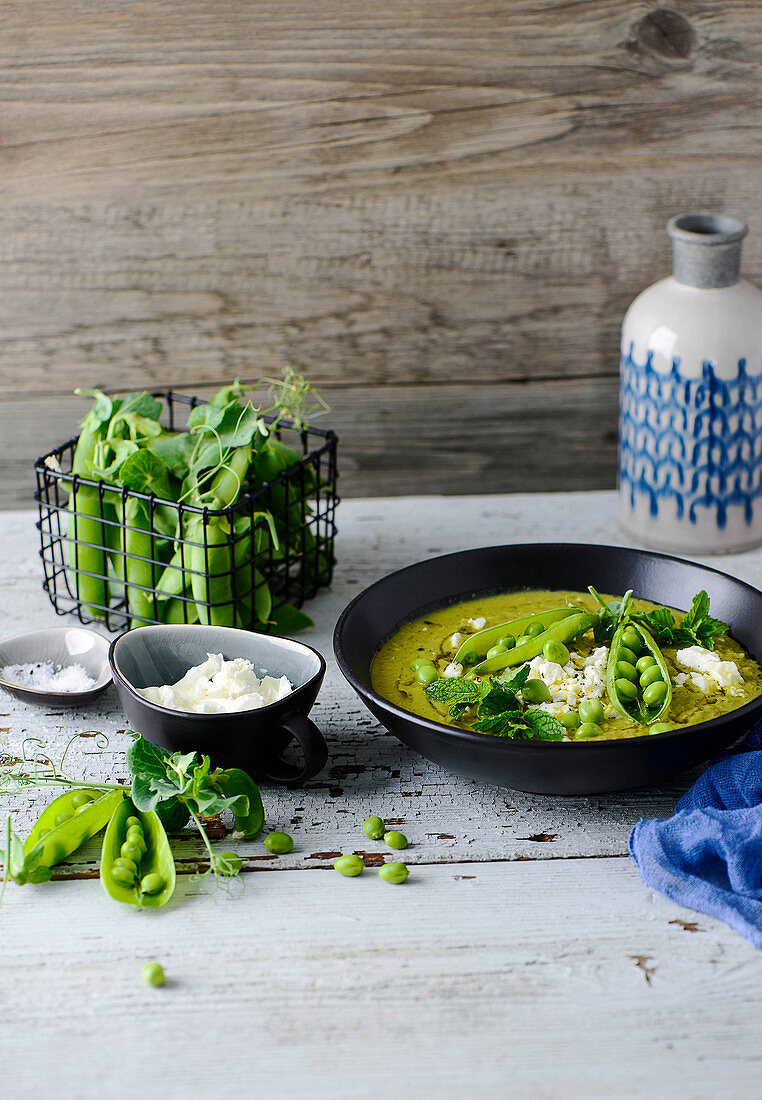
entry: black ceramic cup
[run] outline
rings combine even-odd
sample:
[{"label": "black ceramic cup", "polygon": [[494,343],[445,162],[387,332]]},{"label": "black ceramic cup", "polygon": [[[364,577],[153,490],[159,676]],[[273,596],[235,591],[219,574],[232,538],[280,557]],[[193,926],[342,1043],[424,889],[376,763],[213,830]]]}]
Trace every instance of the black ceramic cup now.
[{"label": "black ceramic cup", "polygon": [[592,794],[659,783],[673,774],[704,762],[742,736],[762,715],[762,696],[729,713],[687,728],[621,740],[574,743],[504,739],[454,727],[416,715],[383,698],[371,686],[371,665],[378,648],[405,623],[422,616],[428,610],[479,596],[520,589],[567,589],[585,591],[591,584],[601,591],[620,595],[632,587],[636,596],[687,611],[694,594],[703,589],[710,594],[712,615],[729,622],[732,635],[759,661],[762,656],[762,593],[747,584],[713,569],[657,553],[606,546],[578,544],[526,544],[480,548],[426,560],[387,576],[358,595],[343,612],[335,629],[334,648],[342,673],[378,720],[406,745],[449,770],[492,784],[545,794]]},{"label": "black ceramic cup", "polygon": [[[198,625],[154,626],[139,627],[118,637],[109,648],[109,661],[119,699],[132,729],[148,740],[172,751],[206,753],[215,765],[240,767],[254,777],[294,786],[318,774],[326,764],[328,752],[323,734],[308,716],[325,676],[326,664],[320,653],[302,642],[230,628]],[[294,688],[287,697],[256,710],[227,713],[201,714],[172,710],[147,701],[135,689],[176,683],[189,669],[205,661],[209,653],[221,653],[227,661],[240,656],[250,661],[258,675],[286,676]],[[292,740],[299,745],[304,760],[300,766],[284,761],[283,752]]]}]

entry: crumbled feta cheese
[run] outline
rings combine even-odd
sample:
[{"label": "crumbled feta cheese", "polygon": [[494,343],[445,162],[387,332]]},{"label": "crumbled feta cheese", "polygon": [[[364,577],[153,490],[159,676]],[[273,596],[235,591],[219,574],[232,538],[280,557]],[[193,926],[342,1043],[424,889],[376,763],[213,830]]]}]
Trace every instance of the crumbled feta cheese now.
[{"label": "crumbled feta cheese", "polygon": [[478,617],[476,618],[470,618],[467,624],[472,630],[477,632],[483,630],[486,625],[486,618],[482,617]]},{"label": "crumbled feta cheese", "polygon": [[459,632],[454,632],[447,640],[446,644],[447,648],[454,652],[458,650],[464,641],[466,636]]},{"label": "crumbled feta cheese", "polygon": [[693,685],[705,695],[718,688],[731,694],[741,694],[736,687],[743,683],[743,678],[735,662],[722,660],[718,654],[699,646],[691,646],[677,651],[675,659],[678,664],[689,670],[689,675],[678,673],[675,678],[675,682],[679,687],[686,683],[689,678]]},{"label": "crumbled feta cheese", "polygon": [[539,706],[557,717],[569,710],[575,710],[584,699],[599,699],[605,694],[605,673],[607,657],[606,647],[599,647],[589,657],[584,659],[577,653],[571,653],[569,662],[564,666],[546,660],[542,657],[536,657],[529,663],[530,677],[542,680],[547,686],[551,694],[551,702]]},{"label": "crumbled feta cheese", "polygon": [[457,678],[461,676],[463,672],[463,667],[459,662],[452,661],[447,665],[442,674],[442,678]]}]

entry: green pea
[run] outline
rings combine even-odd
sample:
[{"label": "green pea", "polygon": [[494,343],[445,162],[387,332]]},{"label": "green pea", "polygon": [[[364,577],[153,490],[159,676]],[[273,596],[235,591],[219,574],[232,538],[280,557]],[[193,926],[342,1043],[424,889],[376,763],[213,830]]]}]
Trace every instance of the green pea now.
[{"label": "green pea", "polygon": [[125,868],[114,864],[111,871],[111,876],[115,881],[121,885],[129,887],[135,883],[135,875]]},{"label": "green pea", "polygon": [[338,857],[333,864],[335,870],[341,874],[348,877],[354,877],[362,873],[365,865],[361,857],[354,853]]},{"label": "green pea", "polygon": [[395,831],[387,831],[383,838],[385,843],[390,847],[394,849],[403,849],[407,848],[408,844],[407,838],[402,833]]},{"label": "green pea", "polygon": [[619,678],[615,680],[615,687],[617,694],[621,699],[628,700],[635,700],[638,694],[638,690],[636,685],[631,680],[623,678]]},{"label": "green pea", "polygon": [[655,664],[645,670],[640,677],[640,687],[644,690],[651,684],[662,681],[663,678],[661,669]]},{"label": "green pea", "polygon": [[127,829],[125,839],[126,839],[133,843],[140,842],[144,842],[144,834],[143,829],[139,826],[132,826]]},{"label": "green pea", "polygon": [[140,829],[142,834],[142,824],[139,818],[133,815],[127,818],[125,824],[125,828],[128,829],[132,827],[136,827]]},{"label": "green pea", "polygon": [[620,660],[625,661],[634,666],[636,663],[637,658],[635,653],[625,646],[621,646],[619,652],[618,656]]},{"label": "green pea", "polygon": [[243,860],[237,853],[231,852],[220,852],[217,857],[221,862],[218,866],[221,874],[230,877],[240,874],[243,866]]},{"label": "green pea", "polygon": [[396,884],[400,884],[405,882],[409,875],[408,867],[404,864],[399,862],[390,862],[381,866],[378,871],[379,877],[388,882]]},{"label": "green pea", "polygon": [[557,640],[550,639],[543,645],[543,654],[546,660],[562,665],[566,665],[570,659],[570,654],[567,646],[563,643]]},{"label": "green pea", "polygon": [[521,636],[517,639],[516,647],[519,647],[532,640],[530,635],[525,634]]},{"label": "green pea", "polygon": [[292,837],[288,834],[284,832],[274,831],[265,838],[264,844],[268,851],[275,854],[287,854],[293,849],[294,843]]},{"label": "green pea", "polygon": [[365,835],[372,839],[378,840],[382,839],[386,830],[384,821],[379,816],[369,816],[363,823],[362,827]]},{"label": "green pea", "polygon": [[541,622],[531,622],[525,629],[524,636],[530,638],[538,637],[545,632],[546,628]]},{"label": "green pea", "polygon": [[566,712],[559,717],[559,720],[564,727],[565,728],[570,730],[575,729],[579,725],[580,719],[577,713],[571,712]]},{"label": "green pea", "polygon": [[652,724],[649,730],[649,734],[657,734],[673,730],[675,727],[671,724],[667,722],[657,722]]},{"label": "green pea", "polygon": [[73,796],[71,800],[73,806],[78,809],[89,804],[90,803],[95,800],[95,796],[87,791],[78,791]]},{"label": "green pea", "polygon": [[425,664],[418,667],[415,672],[415,678],[422,686],[426,687],[438,678],[438,673],[432,662],[427,665]]},{"label": "green pea", "polygon": [[526,681],[520,690],[525,701],[533,703],[539,703],[548,702],[552,700],[551,694],[546,684],[541,679],[531,678]]},{"label": "green pea", "polygon": [[584,723],[600,724],[604,718],[604,706],[601,700],[597,699],[590,699],[581,701],[578,710],[580,721]]},{"label": "green pea", "polygon": [[656,659],[650,654],[645,654],[644,656],[640,657],[636,664],[637,671],[642,674],[644,672],[649,668],[657,665]]},{"label": "green pea", "polygon": [[649,685],[643,692],[643,699],[646,705],[650,707],[655,706],[663,701],[667,693],[667,684],[662,680]]},{"label": "green pea", "polygon": [[140,886],[142,892],[149,895],[154,895],[159,893],[165,887],[165,881],[162,875],[154,872],[146,875],[141,879]]},{"label": "green pea", "polygon": [[113,863],[113,869],[120,869],[130,874],[132,878],[135,878],[137,874],[138,865],[134,860],[121,856],[115,859]]},{"label": "green pea", "polygon": [[507,634],[498,639],[498,644],[503,645],[506,650],[513,649],[516,645],[516,640],[513,635]]},{"label": "green pea", "polygon": [[486,654],[486,658],[490,659],[499,655],[502,653],[506,652],[506,647],[505,647],[498,643],[489,649]]},{"label": "green pea", "polygon": [[59,826],[63,824],[71,819],[73,815],[68,812],[61,812],[55,819],[55,826]]},{"label": "green pea", "polygon": [[89,809],[90,803],[85,801],[76,807],[75,813],[78,814],[85,810]]},{"label": "green pea", "polygon": [[638,676],[634,665],[625,661],[620,660],[616,662],[615,670],[617,677],[621,677],[629,681],[634,682]]},{"label": "green pea", "polygon": [[120,857],[131,861],[137,866],[142,858],[143,852],[139,846],[131,843],[129,841],[125,841],[122,845],[120,851]]},{"label": "green pea", "polygon": [[479,655],[475,651],[470,651],[464,655],[464,660],[466,664],[476,664],[480,659]]},{"label": "green pea", "polygon": [[421,657],[413,659],[409,663],[409,667],[414,670],[415,670],[422,665],[427,665],[432,664],[431,658],[427,657]]},{"label": "green pea", "polygon": [[145,983],[157,987],[165,985],[165,975],[162,966],[157,962],[149,962],[142,968],[142,978]]},{"label": "green pea", "polygon": [[636,655],[642,650],[643,646],[642,640],[637,630],[631,626],[627,626],[622,634],[621,642],[624,646],[632,651]]},{"label": "green pea", "polygon": [[589,722],[583,722],[579,727],[575,738],[583,740],[595,738],[601,736],[602,730],[600,726],[595,723]]}]

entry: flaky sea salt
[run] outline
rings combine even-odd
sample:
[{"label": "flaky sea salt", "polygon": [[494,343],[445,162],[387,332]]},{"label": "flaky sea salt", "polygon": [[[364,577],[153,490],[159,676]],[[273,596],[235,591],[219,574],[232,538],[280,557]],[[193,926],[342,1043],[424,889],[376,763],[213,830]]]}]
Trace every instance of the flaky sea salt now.
[{"label": "flaky sea salt", "polygon": [[51,660],[37,662],[4,666],[0,671],[0,677],[8,683],[16,686],[44,691],[63,692],[79,692],[86,691],[95,686],[96,680],[91,677],[83,666],[76,663],[57,668]]}]

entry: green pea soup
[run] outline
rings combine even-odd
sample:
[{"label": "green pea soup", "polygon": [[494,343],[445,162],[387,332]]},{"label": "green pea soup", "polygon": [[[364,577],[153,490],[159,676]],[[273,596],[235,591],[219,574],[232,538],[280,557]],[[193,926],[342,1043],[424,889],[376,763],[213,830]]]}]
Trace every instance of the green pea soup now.
[{"label": "green pea soup", "polygon": [[[475,718],[467,712],[456,720],[451,717],[446,706],[429,699],[424,684],[409,663],[417,659],[430,660],[440,676],[453,659],[456,648],[450,641],[455,633],[465,636],[476,631],[472,621],[484,619],[487,627],[569,604],[592,612],[597,606],[590,594],[567,590],[543,590],[539,591],[518,591],[468,600],[430,611],[424,616],[404,625],[382,645],[374,659],[371,670],[371,683],[376,692],[394,704],[422,717],[468,730]],[[735,662],[743,680],[734,693],[712,688],[706,693],[699,690],[688,677],[684,684],[675,684],[676,674],[687,671],[675,662],[676,649],[661,648],[673,685],[673,694],[668,713],[660,718],[675,728],[690,726],[736,709],[762,694],[762,668],[729,633],[715,640],[715,651],[722,660]],[[597,739],[620,739],[649,734],[649,729],[617,714],[600,722],[601,733]],[[591,632],[568,645],[573,654],[585,659],[600,645],[609,646],[609,642],[595,643]],[[647,611],[659,606],[644,600],[634,600],[633,605],[640,610]],[[569,729],[569,738],[574,741],[575,730]],[[607,595],[606,600],[622,597]],[[683,613],[675,611],[678,621]],[[603,704],[608,702],[604,692]]]}]

